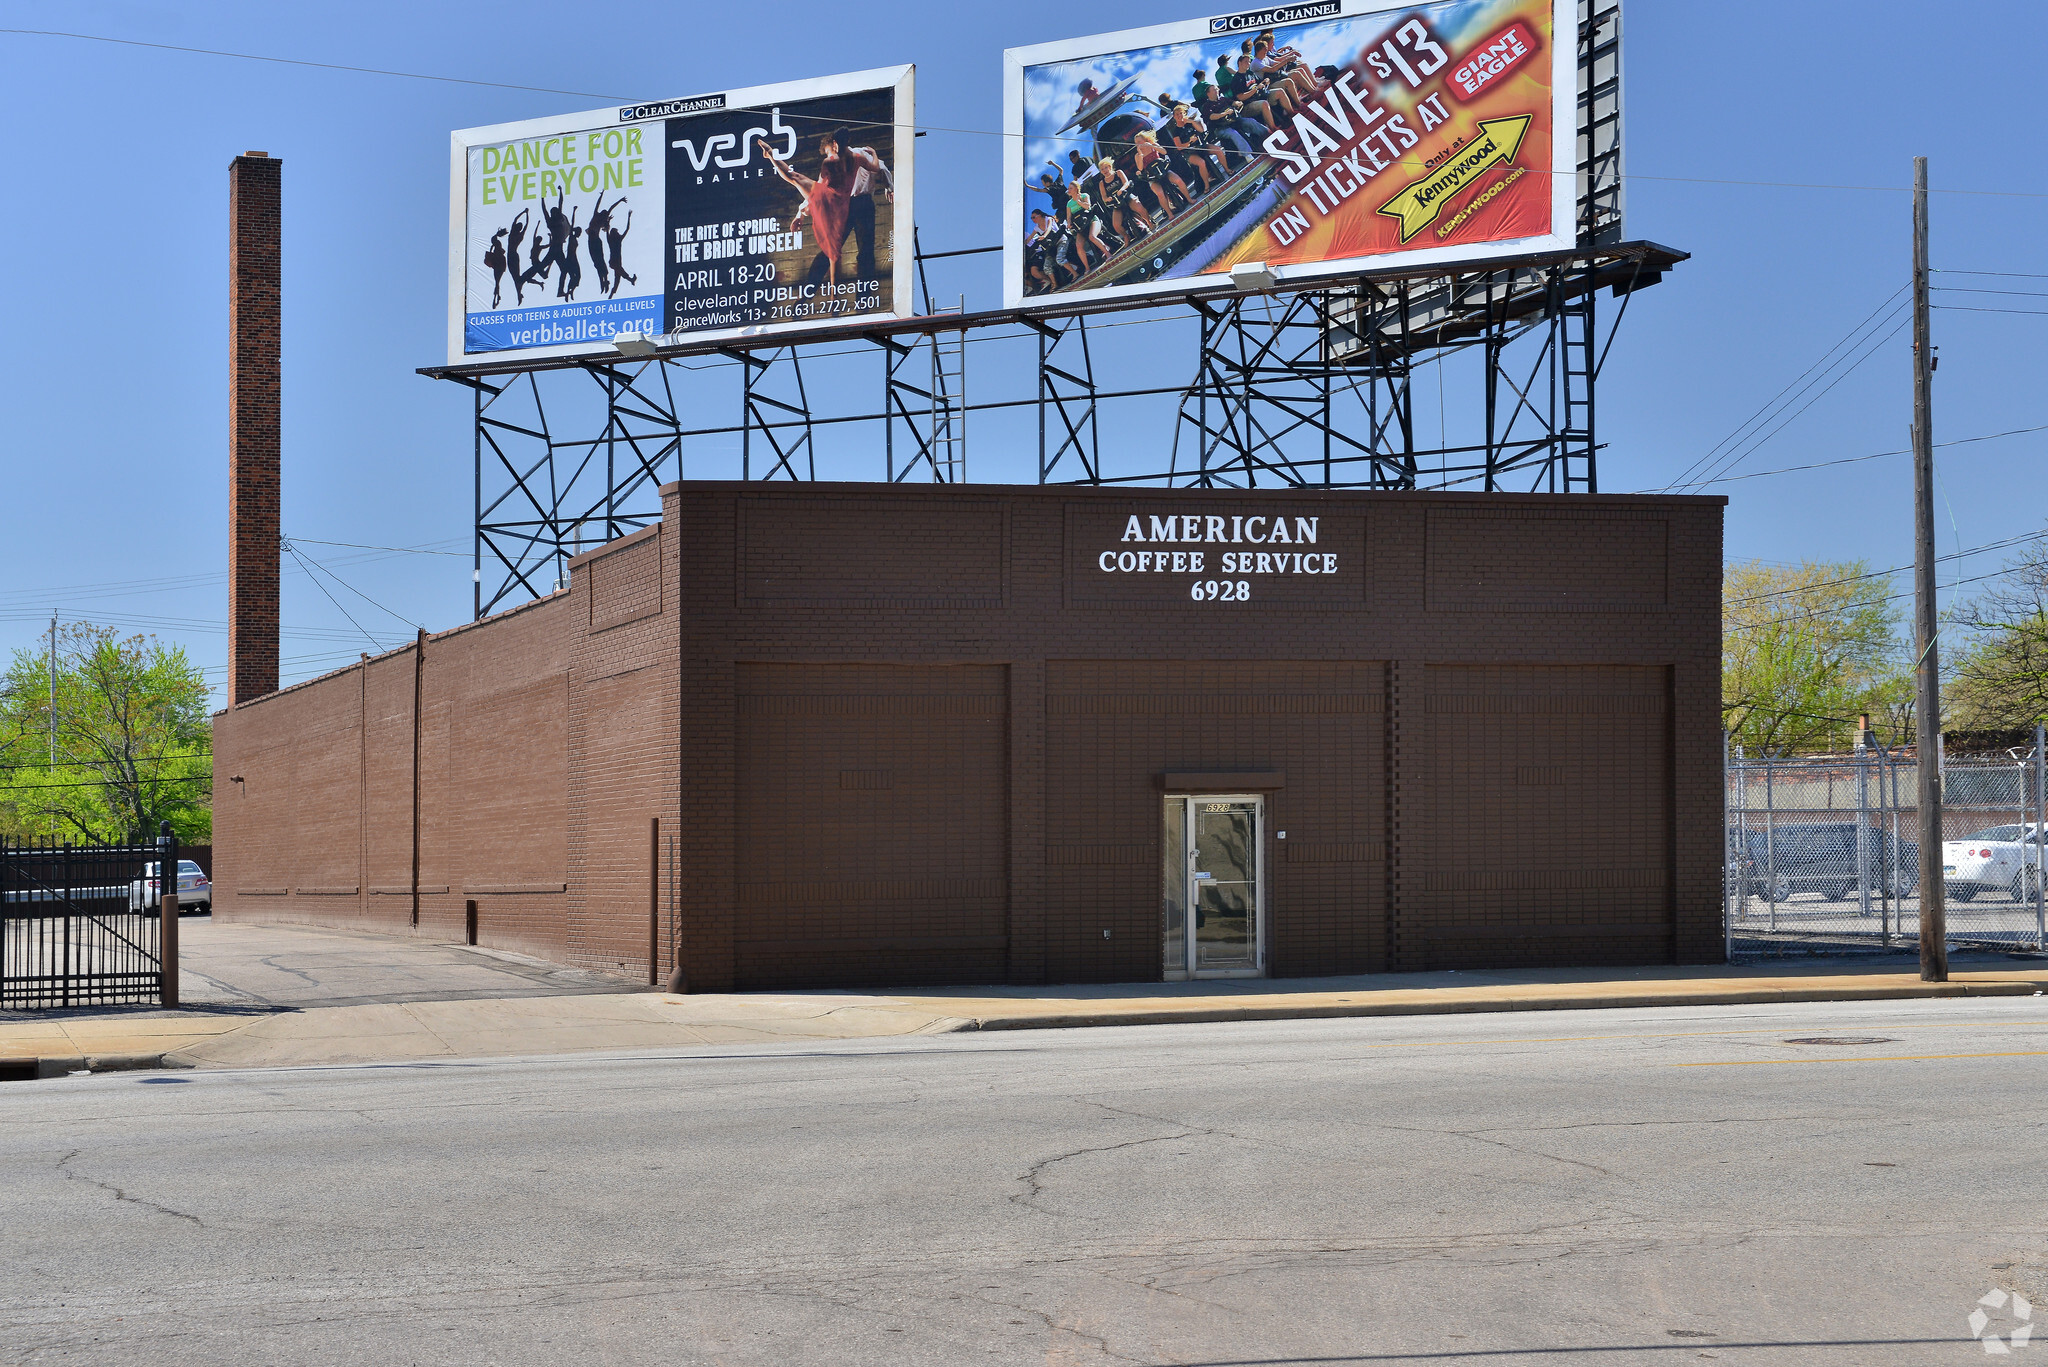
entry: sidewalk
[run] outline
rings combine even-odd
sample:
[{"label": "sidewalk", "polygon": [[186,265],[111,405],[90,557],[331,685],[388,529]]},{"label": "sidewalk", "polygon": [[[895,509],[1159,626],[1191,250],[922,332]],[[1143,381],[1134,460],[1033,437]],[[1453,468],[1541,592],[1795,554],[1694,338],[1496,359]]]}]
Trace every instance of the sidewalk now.
[{"label": "sidewalk", "polygon": [[377,1003],[252,1014],[185,1012],[0,1021],[0,1066],[20,1077],[34,1058],[36,1076],[59,1076],[70,1070],[168,1067],[245,1068],[562,1054],[589,1051],[869,1038],[975,1030],[1006,1030],[1228,1021],[1933,997],[2034,996],[2048,992],[2048,963],[1958,956],[1951,983],[1926,984],[1911,971],[1872,971],[1874,964],[1856,961],[1620,970],[1473,971],[1294,980],[976,988],[930,994],[715,994],[684,996],[655,992]]}]

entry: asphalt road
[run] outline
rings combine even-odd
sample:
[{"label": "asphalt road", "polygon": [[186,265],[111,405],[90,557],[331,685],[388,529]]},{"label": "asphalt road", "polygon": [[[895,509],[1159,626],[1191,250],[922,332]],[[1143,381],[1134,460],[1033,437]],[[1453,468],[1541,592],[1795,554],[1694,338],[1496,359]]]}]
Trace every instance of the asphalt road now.
[{"label": "asphalt road", "polygon": [[[1998,1288],[2048,1300],[2042,1205],[2048,1001],[2017,1000],[1376,1019],[1001,1033],[627,1057],[81,1078],[0,1087],[0,1358],[9,1363],[485,1364],[1546,1363],[1942,1364],[1984,1360],[1966,1320]],[[2008,1298],[1987,1331],[2015,1327]]]}]

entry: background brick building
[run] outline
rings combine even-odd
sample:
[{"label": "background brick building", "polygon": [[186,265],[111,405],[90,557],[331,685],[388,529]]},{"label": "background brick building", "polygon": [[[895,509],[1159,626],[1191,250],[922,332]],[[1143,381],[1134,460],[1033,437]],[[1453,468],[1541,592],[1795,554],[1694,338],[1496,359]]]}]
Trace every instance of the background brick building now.
[{"label": "background brick building", "polygon": [[1177,877],[1162,807],[1170,794],[1255,794],[1264,972],[1280,975],[1497,965],[1698,962],[1720,957],[1719,595],[1722,499],[1023,487],[692,484],[665,487],[663,523],[575,560],[566,591],[220,714],[215,730],[217,915],[398,930],[460,939],[472,903],[480,942],[635,976],[683,970],[693,990],[850,984],[1151,980],[1162,976],[1162,891]]}]

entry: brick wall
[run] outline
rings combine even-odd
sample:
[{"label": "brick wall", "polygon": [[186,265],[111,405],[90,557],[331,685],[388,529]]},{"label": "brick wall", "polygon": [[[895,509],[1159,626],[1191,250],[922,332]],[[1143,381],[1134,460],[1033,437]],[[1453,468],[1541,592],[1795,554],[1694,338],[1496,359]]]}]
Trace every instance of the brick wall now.
[{"label": "brick wall", "polygon": [[[1268,846],[1268,969],[1283,975],[1502,963],[1701,961],[1718,955],[1718,612],[1721,502],[1705,499],[1134,490],[691,485],[666,490],[679,613],[683,844],[704,910],[684,923],[682,955],[695,987],[1008,979],[1019,982],[1158,978],[1163,772],[1185,770],[1279,771],[1285,782],[1267,795]],[[1280,576],[1254,557],[1249,602],[1193,601],[1182,569],[1107,575],[1098,563],[1128,524],[1200,513],[1208,574],[1219,573],[1226,537],[1279,511],[1312,520],[1328,573]],[[1006,694],[1005,752],[994,756],[964,724],[989,721]],[[1007,837],[1007,877],[985,873],[998,797]]]},{"label": "brick wall", "polygon": [[281,298],[281,162],[256,152],[234,158],[229,169],[229,699],[236,704],[276,691],[279,677]]},{"label": "brick wall", "polygon": [[[568,591],[426,642],[419,727],[422,934],[459,939],[465,899],[479,903],[481,941],[644,979],[681,965],[693,990],[865,983],[1150,979],[1159,977],[1163,773],[1254,770],[1266,776],[1268,897],[1268,969],[1282,975],[1499,964],[1707,961],[1719,954],[1718,628],[1721,500],[1624,497],[700,484],[667,487],[664,524],[577,560]],[[413,652],[407,649],[223,714],[216,727],[218,904],[221,914],[406,928],[410,913]],[[1243,553],[1247,601],[1195,601],[1187,567],[1106,574],[1134,515],[1143,529],[1185,516],[1204,530],[1204,574]],[[1292,550],[1213,540],[1279,517],[1296,529]]]},{"label": "brick wall", "polygon": [[[423,655],[409,647],[227,710],[215,717],[215,912],[224,918],[299,922],[405,933],[412,928],[413,772],[416,752],[420,787],[420,934],[445,941],[464,937],[466,901],[478,902],[480,943],[560,960],[568,953],[568,763],[571,594],[563,593],[471,626],[427,637]],[[421,671],[417,753],[413,712],[416,661]]]}]

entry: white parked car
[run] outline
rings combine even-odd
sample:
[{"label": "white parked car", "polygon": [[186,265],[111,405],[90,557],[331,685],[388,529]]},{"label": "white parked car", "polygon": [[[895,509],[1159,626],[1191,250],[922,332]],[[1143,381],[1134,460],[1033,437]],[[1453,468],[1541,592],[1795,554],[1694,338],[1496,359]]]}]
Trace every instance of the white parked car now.
[{"label": "white parked car", "polygon": [[[181,915],[211,913],[212,893],[210,881],[195,861],[180,859],[177,890]],[[130,883],[130,904],[132,910],[143,910],[155,907],[159,899],[159,863],[151,862],[145,866],[143,879]]]},{"label": "white parked car", "polygon": [[1981,894],[1992,895],[2002,893],[2014,901],[2030,900],[2040,884],[2044,847],[2042,830],[2034,824],[1992,827],[1943,844],[1944,884],[1948,897],[1967,903]]}]

